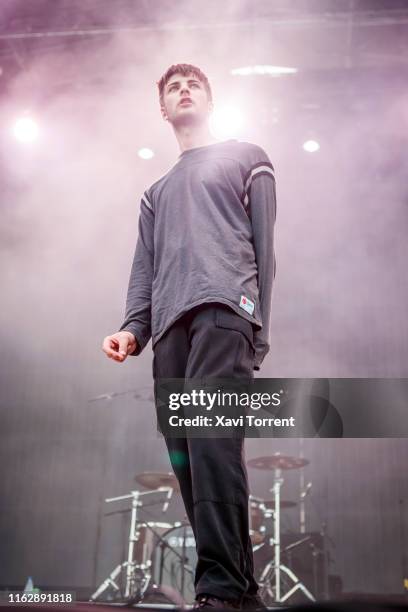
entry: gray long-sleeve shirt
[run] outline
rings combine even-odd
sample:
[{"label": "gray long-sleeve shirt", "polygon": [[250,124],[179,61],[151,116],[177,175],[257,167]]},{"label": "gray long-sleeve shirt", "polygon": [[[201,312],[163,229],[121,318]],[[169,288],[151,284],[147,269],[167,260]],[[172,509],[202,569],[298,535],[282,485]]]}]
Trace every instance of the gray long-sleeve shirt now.
[{"label": "gray long-sleeve shirt", "polygon": [[219,302],[226,304],[238,314],[255,325],[255,369],[258,370],[269,349],[269,335],[272,285],[275,274],[274,227],[276,216],[276,195],[274,169],[265,151],[256,145],[235,139],[185,150],[179,157],[175,165],[143,194],[140,206],[139,233],[130,276],[126,306],[125,320],[120,329],[132,332],[139,344],[133,355],[139,355],[152,336],[153,346],[173,323],[188,310],[202,303]]}]

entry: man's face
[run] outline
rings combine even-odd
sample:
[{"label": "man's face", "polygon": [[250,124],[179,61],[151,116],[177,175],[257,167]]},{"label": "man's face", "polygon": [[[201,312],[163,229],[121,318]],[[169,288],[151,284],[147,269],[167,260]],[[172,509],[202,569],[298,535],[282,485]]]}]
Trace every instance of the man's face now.
[{"label": "man's face", "polygon": [[213,106],[209,99],[204,85],[196,76],[192,74],[185,76],[178,74],[174,74],[169,80],[164,88],[163,97],[164,108],[162,107],[163,118],[167,118],[170,123],[174,125],[185,125],[201,123],[207,120]]}]

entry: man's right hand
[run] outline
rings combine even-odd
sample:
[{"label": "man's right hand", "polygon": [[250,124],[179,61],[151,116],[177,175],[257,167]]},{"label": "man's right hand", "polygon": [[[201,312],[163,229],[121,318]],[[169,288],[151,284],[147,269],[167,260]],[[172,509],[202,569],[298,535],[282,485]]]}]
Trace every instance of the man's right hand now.
[{"label": "man's right hand", "polygon": [[123,363],[127,356],[135,351],[137,346],[137,342],[134,335],[128,331],[121,331],[112,335],[105,337],[103,342],[102,349],[105,354],[110,358]]}]

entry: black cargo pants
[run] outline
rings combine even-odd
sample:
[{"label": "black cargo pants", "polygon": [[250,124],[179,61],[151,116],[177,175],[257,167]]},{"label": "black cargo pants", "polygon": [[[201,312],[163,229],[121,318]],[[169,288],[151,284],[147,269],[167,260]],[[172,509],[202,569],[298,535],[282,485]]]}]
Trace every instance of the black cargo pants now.
[{"label": "black cargo pants", "polygon": [[[240,599],[245,594],[256,594],[258,587],[253,575],[253,555],[249,533],[248,500],[249,490],[245,463],[243,438],[171,438],[165,437],[172,467],[179,483],[187,515],[195,536],[198,559],[195,577],[196,595],[208,594],[224,599]],[[209,303],[193,308],[174,323],[154,347],[153,375],[155,379],[208,377],[221,378],[252,378],[254,361],[253,330],[252,324],[238,315],[229,307],[219,303]]]}]

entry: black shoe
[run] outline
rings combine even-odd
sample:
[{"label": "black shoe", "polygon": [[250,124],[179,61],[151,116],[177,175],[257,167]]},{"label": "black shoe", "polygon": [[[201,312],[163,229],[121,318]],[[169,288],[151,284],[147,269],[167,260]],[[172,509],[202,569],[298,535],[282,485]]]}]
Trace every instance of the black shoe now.
[{"label": "black shoe", "polygon": [[241,609],[249,611],[251,610],[255,612],[263,612],[269,610],[265,604],[260,596],[261,595],[244,595],[242,602],[242,606]]},{"label": "black shoe", "polygon": [[217,610],[240,609],[240,600],[224,600],[214,596],[205,594],[197,597],[195,604],[193,606],[193,610],[210,609]]}]

